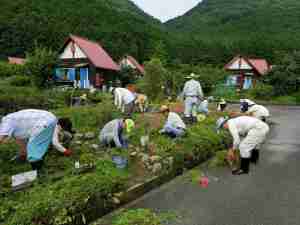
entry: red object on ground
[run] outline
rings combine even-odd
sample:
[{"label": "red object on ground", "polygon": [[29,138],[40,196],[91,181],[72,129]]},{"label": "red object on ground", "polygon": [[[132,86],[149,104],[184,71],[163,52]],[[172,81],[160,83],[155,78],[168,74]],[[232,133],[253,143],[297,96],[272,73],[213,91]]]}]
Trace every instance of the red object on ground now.
[{"label": "red object on ground", "polygon": [[202,177],[199,182],[200,186],[204,188],[207,188],[209,183],[209,179],[206,177]]},{"label": "red object on ground", "polygon": [[68,149],[66,149],[64,153],[64,156],[68,157],[72,155],[72,151]]}]

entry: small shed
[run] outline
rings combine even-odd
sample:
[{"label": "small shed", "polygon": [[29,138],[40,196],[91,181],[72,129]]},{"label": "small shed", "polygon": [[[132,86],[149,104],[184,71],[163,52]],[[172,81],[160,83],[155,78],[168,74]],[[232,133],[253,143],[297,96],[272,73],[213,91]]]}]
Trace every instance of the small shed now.
[{"label": "small shed", "polygon": [[230,73],[227,78],[226,84],[229,86],[235,86],[240,89],[249,89],[253,87],[255,87],[257,80],[258,80],[269,72],[271,68],[270,64],[268,63],[266,59],[254,58],[250,58],[242,56],[236,56],[236,57],[232,59],[229,63],[225,65],[224,69]]},{"label": "small shed", "polygon": [[126,55],[120,62],[119,64],[121,68],[128,68],[128,67],[137,71],[140,75],[141,76],[143,76],[145,74],[145,70],[143,66],[133,57],[129,55]]},{"label": "small shed", "polygon": [[25,59],[24,58],[12,57],[8,57],[8,63],[11,64],[20,65],[24,65],[25,63]]},{"label": "small shed", "polygon": [[55,79],[61,81],[73,81],[77,87],[85,89],[91,86],[98,88],[102,88],[102,86],[110,81],[115,80],[120,69],[119,65],[115,63],[111,56],[104,50],[100,44],[78,36],[70,35],[68,39],[65,42],[60,52],[59,57],[59,61],[55,73]]}]

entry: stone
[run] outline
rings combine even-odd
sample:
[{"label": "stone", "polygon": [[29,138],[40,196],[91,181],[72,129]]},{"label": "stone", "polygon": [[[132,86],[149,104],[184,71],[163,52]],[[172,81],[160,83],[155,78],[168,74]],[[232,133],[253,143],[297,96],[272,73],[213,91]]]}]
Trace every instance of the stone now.
[{"label": "stone", "polygon": [[75,139],[82,139],[84,136],[84,134],[80,133],[76,133],[75,135]]},{"label": "stone", "polygon": [[89,140],[90,139],[94,139],[96,136],[94,132],[87,132],[84,136],[84,138]]},{"label": "stone", "polygon": [[118,193],[114,193],[113,196],[117,198],[121,198],[124,194],[124,192],[120,192]]},{"label": "stone", "polygon": [[97,150],[98,150],[100,146],[96,144],[92,144],[91,147],[92,149]]},{"label": "stone", "polygon": [[78,145],[82,145],[82,142],[80,141],[75,141],[75,144]]},{"label": "stone", "polygon": [[159,173],[162,169],[162,167],[161,163],[156,163],[153,165],[152,172],[155,174]]},{"label": "stone", "polygon": [[113,197],[112,200],[114,204],[118,205],[122,202],[116,197]]},{"label": "stone", "polygon": [[172,167],[174,163],[174,157],[168,157],[167,159],[170,167]]},{"label": "stone", "polygon": [[135,157],[137,154],[137,152],[131,152],[130,155],[131,157]]},{"label": "stone", "polygon": [[157,155],[153,155],[155,156],[151,156],[150,159],[151,163],[155,163],[160,161],[161,159],[161,157]]},{"label": "stone", "polygon": [[145,154],[141,157],[143,158],[141,159],[143,163],[144,163],[148,162],[150,158],[149,155]]}]

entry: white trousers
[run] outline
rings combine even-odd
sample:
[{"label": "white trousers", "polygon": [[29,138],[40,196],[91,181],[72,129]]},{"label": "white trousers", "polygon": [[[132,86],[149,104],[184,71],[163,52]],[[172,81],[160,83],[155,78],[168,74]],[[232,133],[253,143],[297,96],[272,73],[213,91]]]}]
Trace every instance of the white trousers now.
[{"label": "white trousers", "polygon": [[259,123],[256,127],[250,130],[247,135],[242,141],[239,146],[240,154],[242,158],[250,158],[251,156],[251,152],[252,150],[261,146],[265,140],[266,136],[267,135],[269,131],[269,127],[267,124],[263,123]]},{"label": "white trousers", "polygon": [[185,109],[184,113],[185,117],[197,116],[197,111],[199,103],[199,99],[196,97],[186,97],[184,104],[185,102]]}]

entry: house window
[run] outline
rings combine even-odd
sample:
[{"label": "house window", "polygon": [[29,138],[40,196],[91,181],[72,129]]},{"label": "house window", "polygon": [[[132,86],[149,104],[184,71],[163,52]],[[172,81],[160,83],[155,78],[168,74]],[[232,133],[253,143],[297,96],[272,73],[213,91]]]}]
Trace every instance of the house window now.
[{"label": "house window", "polygon": [[231,75],[227,77],[226,84],[228,86],[236,86],[237,82],[237,75]]},{"label": "house window", "polygon": [[55,71],[55,78],[59,80],[68,80],[68,69],[64,68],[57,68]]}]

